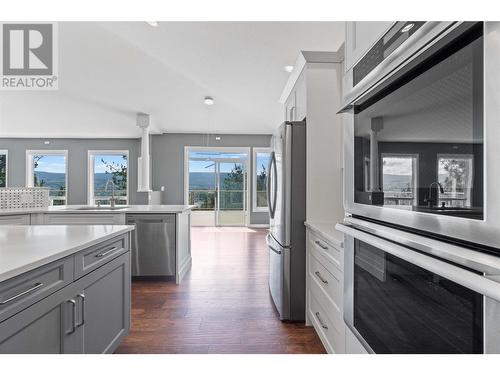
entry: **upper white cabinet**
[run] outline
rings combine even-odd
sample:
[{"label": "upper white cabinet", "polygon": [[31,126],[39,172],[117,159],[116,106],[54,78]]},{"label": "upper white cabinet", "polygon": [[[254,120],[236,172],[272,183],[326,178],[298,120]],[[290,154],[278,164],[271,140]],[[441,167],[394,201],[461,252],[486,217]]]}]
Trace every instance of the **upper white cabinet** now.
[{"label": "upper white cabinet", "polygon": [[306,216],[308,221],[331,222],[335,223],[341,221],[344,216],[342,197],[342,136],[341,117],[336,114],[341,104],[341,95],[342,67],[343,51],[333,52],[302,51],[298,59],[279,100],[284,106],[285,120],[300,121],[307,118],[306,133],[307,152],[306,161],[307,189],[306,204]]},{"label": "upper white cabinet", "polygon": [[345,70],[347,71],[353,67],[359,60],[389,28],[394,22],[375,21],[363,22],[357,21],[359,22],[346,22],[345,45]]}]

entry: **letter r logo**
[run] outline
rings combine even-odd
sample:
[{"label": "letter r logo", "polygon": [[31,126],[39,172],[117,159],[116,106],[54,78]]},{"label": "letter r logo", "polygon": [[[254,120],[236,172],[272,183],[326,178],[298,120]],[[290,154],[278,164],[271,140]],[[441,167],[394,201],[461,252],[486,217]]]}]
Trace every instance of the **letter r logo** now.
[{"label": "letter r logo", "polygon": [[52,75],[53,65],[53,33],[52,24],[3,24],[3,62],[3,74],[20,76],[23,75]]}]

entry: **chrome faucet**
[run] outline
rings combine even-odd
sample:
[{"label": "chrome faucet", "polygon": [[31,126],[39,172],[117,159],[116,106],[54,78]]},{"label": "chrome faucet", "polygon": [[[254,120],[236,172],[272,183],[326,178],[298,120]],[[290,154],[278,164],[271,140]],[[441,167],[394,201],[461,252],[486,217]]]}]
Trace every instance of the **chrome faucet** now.
[{"label": "chrome faucet", "polygon": [[[437,205],[439,197],[439,193],[443,194],[444,194],[444,189],[442,185],[439,182],[435,181],[429,185],[429,190],[427,203],[429,208],[431,208]],[[439,188],[439,192],[437,195],[435,202],[435,204],[434,205],[434,201],[432,198],[432,189],[434,185],[437,185]]]},{"label": "chrome faucet", "polygon": [[105,191],[108,191],[108,187],[110,182],[112,185],[112,196],[110,200],[110,204],[111,208],[114,208],[116,203],[115,192],[115,183],[111,180],[113,179],[108,179],[105,186]]}]

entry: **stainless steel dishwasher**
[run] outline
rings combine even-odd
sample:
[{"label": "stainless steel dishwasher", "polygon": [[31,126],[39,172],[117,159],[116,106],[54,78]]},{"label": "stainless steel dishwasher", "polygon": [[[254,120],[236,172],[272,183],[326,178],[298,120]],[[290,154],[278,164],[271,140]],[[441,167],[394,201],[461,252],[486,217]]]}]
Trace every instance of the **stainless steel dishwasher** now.
[{"label": "stainless steel dishwasher", "polygon": [[128,214],[126,222],[130,225],[135,225],[135,229],[132,233],[131,238],[132,276],[141,277],[168,277],[175,276],[176,221],[175,214]]}]

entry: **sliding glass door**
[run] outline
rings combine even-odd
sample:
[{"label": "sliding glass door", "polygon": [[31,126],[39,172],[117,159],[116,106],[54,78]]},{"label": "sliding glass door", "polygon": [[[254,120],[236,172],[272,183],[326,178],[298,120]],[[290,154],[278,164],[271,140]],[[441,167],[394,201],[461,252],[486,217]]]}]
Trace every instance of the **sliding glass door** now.
[{"label": "sliding glass door", "polygon": [[197,206],[192,210],[192,226],[243,226],[247,224],[248,204],[248,165],[249,153],[244,150],[238,150],[219,148],[202,148],[195,147],[186,149],[186,171],[187,183],[186,200],[188,204]]},{"label": "sliding glass door", "polygon": [[216,161],[217,170],[216,174],[217,184],[216,215],[216,225],[221,226],[233,226],[235,225],[242,226],[246,224],[246,181],[247,179],[246,164],[242,159],[237,159],[233,161]]}]

